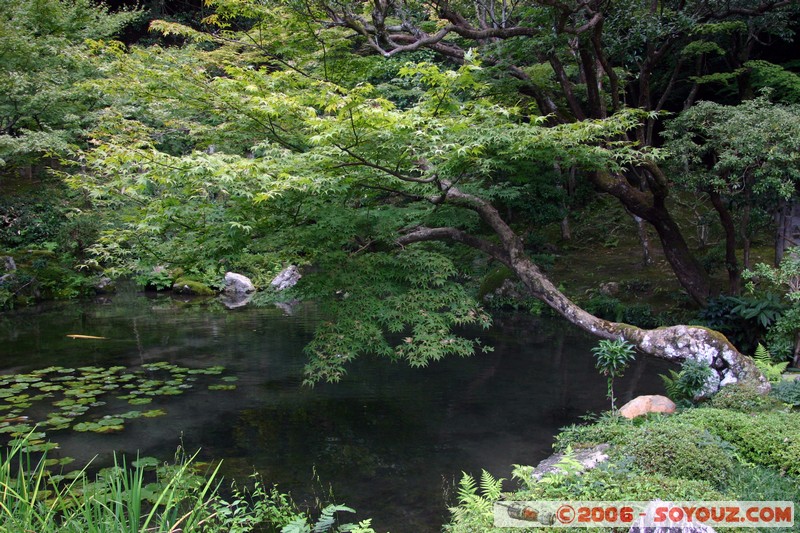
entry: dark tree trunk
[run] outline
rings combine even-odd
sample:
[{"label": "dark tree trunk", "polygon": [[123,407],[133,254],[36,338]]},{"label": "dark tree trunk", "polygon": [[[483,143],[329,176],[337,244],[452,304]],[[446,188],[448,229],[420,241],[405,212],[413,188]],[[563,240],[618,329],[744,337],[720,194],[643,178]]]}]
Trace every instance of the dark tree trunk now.
[{"label": "dark tree trunk", "polygon": [[725,267],[728,272],[729,282],[729,292],[733,295],[738,295],[741,291],[741,272],[736,254],[736,229],[734,221],[729,211],[725,205],[720,195],[713,191],[709,193],[709,197],[713,206],[717,212],[725,234],[726,250]]},{"label": "dark tree trunk", "polygon": [[657,233],[666,257],[680,284],[697,304],[704,305],[710,294],[710,285],[707,274],[690,250],[679,227],[664,205],[665,193],[657,189],[649,191],[641,191],[632,185],[622,176],[613,176],[602,173],[593,173],[593,182],[602,190],[619,199],[630,212],[650,223]]}]

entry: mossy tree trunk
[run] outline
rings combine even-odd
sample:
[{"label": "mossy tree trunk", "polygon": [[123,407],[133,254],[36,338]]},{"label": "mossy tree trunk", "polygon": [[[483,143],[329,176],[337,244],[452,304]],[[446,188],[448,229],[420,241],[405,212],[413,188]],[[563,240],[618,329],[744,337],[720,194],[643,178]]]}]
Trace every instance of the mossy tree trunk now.
[{"label": "mossy tree trunk", "polygon": [[633,344],[640,353],[675,362],[692,359],[704,362],[716,371],[707,384],[705,394],[713,393],[722,386],[739,382],[751,382],[765,392],[769,390],[769,385],[750,357],[741,354],[721,333],[702,327],[680,325],[649,330],[627,324],[608,321],[592,315],[573,302],[555,286],[525,252],[522,239],[509,227],[494,207],[485,200],[466,193],[449,183],[442,183],[443,196],[436,199],[477,212],[485,223],[491,227],[498,239],[499,243],[469,234],[457,228],[447,227],[433,228],[417,227],[397,240],[399,244],[406,245],[416,242],[434,240],[452,240],[466,244],[490,255],[510,268],[527,288],[533,296],[546,304],[574,325],[603,339],[623,339]]}]

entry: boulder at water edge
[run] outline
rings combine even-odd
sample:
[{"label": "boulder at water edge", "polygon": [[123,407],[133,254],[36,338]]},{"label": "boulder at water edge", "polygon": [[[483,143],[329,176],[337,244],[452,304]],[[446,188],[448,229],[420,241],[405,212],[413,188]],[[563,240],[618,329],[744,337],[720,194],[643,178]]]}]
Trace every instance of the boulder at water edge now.
[{"label": "boulder at water edge", "polygon": [[[607,442],[591,448],[582,450],[574,450],[570,456],[571,462],[573,467],[580,465],[579,471],[589,470],[608,459],[607,451],[610,446]],[[562,474],[566,473],[562,467],[562,462],[567,454],[561,453],[556,453],[543,460],[536,466],[531,475],[534,480],[539,480],[546,475],[551,474]]]},{"label": "boulder at water edge", "polygon": [[675,412],[677,406],[669,398],[659,395],[646,395],[635,398],[620,408],[619,414],[624,417],[630,419],[650,413],[659,413],[670,414]]},{"label": "boulder at water edge", "polygon": [[224,280],[225,285],[223,289],[225,293],[234,294],[245,294],[255,292],[255,287],[250,279],[243,275],[231,272],[226,272]]},{"label": "boulder at water edge", "polygon": [[279,292],[292,287],[297,283],[302,276],[295,265],[291,265],[284,269],[271,281],[270,285],[274,290]]}]

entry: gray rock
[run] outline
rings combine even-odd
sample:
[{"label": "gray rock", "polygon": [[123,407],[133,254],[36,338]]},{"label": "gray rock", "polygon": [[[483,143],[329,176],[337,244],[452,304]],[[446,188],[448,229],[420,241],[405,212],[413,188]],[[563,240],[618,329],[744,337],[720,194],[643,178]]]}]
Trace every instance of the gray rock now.
[{"label": "gray rock", "polygon": [[295,286],[302,276],[295,265],[290,265],[284,269],[271,281],[270,285],[274,290],[279,292],[292,287]]},{"label": "gray rock", "polygon": [[604,283],[599,286],[599,290],[600,294],[611,297],[617,296],[620,291],[620,284],[617,282],[607,282],[609,283]]},{"label": "gray rock", "polygon": [[225,285],[223,291],[228,294],[246,294],[255,292],[255,287],[250,279],[243,275],[231,272],[226,272],[224,280]]},{"label": "gray rock", "polygon": [[[608,456],[605,452],[611,445],[604,443],[588,449],[573,451],[572,458],[580,464],[580,472],[594,468],[599,464],[607,460]],[[531,475],[534,480],[539,480],[547,474],[561,474],[565,473],[560,464],[565,457],[565,453],[557,453],[540,462],[533,471]]]},{"label": "gray rock", "polygon": [[111,278],[107,277],[100,277],[94,285],[95,292],[98,294],[106,294],[116,292],[116,287],[115,283]]},{"label": "gray rock", "polygon": [[3,256],[4,269],[8,272],[12,272],[16,270],[17,268],[14,260],[13,257],[9,256]]}]

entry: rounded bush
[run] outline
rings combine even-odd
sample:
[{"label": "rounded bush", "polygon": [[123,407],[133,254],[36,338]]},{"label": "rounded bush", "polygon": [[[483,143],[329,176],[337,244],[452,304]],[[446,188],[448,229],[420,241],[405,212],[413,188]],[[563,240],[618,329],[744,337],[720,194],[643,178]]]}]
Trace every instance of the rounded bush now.
[{"label": "rounded bush", "polygon": [[728,410],[709,408],[700,408],[685,411],[679,415],[681,421],[689,423],[700,429],[705,429],[735,446],[742,458],[757,464],[772,467],[795,476],[800,476],[800,413],[774,411],[750,414]]},{"label": "rounded bush", "polygon": [[721,485],[729,476],[734,464],[729,445],[716,436],[706,431],[700,431],[688,424],[677,424],[670,421],[647,425],[640,428],[638,434],[623,448],[622,452],[632,457],[636,465],[646,472],[662,474],[671,477],[707,481],[715,485]]}]

